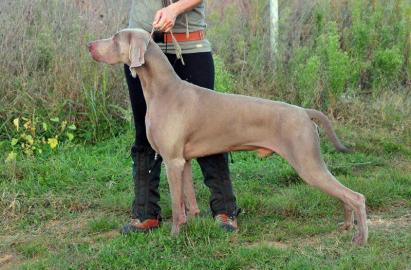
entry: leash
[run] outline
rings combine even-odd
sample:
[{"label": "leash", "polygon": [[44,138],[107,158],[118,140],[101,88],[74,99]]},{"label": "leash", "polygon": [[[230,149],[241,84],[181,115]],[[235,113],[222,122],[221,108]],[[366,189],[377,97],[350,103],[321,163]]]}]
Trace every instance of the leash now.
[{"label": "leash", "polygon": [[[185,65],[184,59],[183,58],[181,46],[179,44],[172,31],[170,29],[170,34],[172,38],[172,42],[176,51],[176,58],[181,60],[183,66],[184,65]],[[163,6],[164,7],[166,7],[172,4],[173,4],[173,0],[162,0]],[[189,36],[188,21],[187,14],[185,14],[186,26],[186,34],[187,38]],[[153,40],[153,34],[155,30],[154,26],[153,25],[152,30],[150,36]],[[166,41],[166,53],[167,51],[167,45],[168,43]]]},{"label": "leash", "polygon": [[[181,47],[175,37],[172,31],[170,29],[170,34],[172,38],[172,42],[174,46],[176,51],[176,55],[177,59],[181,60],[182,64],[185,65],[185,63],[184,61]],[[154,41],[153,36],[155,29],[155,27],[153,26],[150,34],[150,38]],[[166,43],[166,47],[167,45],[169,43]]]}]

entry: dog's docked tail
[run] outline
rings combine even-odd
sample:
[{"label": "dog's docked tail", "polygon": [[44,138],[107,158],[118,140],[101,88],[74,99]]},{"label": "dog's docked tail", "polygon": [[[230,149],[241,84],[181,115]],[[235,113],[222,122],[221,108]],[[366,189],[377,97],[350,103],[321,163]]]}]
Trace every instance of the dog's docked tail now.
[{"label": "dog's docked tail", "polygon": [[351,152],[352,152],[352,150],[346,147],[341,143],[336,134],[334,130],[328,117],[321,112],[316,110],[310,109],[305,109],[306,112],[311,119],[318,124],[319,123],[325,130],[327,136],[331,141],[334,145],[337,151],[346,153]]}]

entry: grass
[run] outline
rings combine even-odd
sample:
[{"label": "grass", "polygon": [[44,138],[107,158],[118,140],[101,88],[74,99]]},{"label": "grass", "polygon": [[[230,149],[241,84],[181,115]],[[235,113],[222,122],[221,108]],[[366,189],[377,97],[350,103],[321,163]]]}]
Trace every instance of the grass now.
[{"label": "grass", "polygon": [[[122,236],[118,234],[118,228],[129,219],[132,188],[129,148],[132,141],[131,132],[93,146],[63,146],[56,155],[20,160],[13,164],[0,163],[0,205],[2,213],[0,239],[0,267],[24,269],[316,269],[406,269],[411,267],[411,202],[411,147],[400,142],[407,139],[383,133],[372,134],[365,128],[354,127],[348,124],[338,130],[340,135],[358,151],[351,154],[336,153],[326,139],[322,138],[322,153],[330,169],[342,183],[366,196],[370,231],[369,244],[364,247],[356,247],[350,242],[354,232],[340,232],[336,229],[343,218],[342,205],[332,198],[304,184],[289,165],[282,159],[276,156],[261,160],[253,153],[234,153],[231,171],[239,205],[245,212],[239,217],[240,231],[234,234],[221,231],[212,221],[208,207],[209,192],[203,183],[200,171],[195,162],[194,177],[197,196],[202,213],[198,219],[190,220],[178,237],[170,237],[170,200],[166,180],[163,172],[161,183],[161,204],[165,221],[162,228],[151,233]],[[0,149],[6,147],[0,143]]]}]

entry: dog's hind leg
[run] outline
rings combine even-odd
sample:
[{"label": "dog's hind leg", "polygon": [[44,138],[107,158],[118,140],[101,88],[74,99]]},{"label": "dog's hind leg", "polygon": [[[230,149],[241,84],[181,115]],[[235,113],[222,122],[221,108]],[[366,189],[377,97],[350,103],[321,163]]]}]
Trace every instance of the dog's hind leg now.
[{"label": "dog's hind leg", "polygon": [[352,209],[353,209],[357,219],[358,223],[358,234],[354,237],[353,241],[357,244],[361,245],[367,243],[368,233],[368,229],[366,223],[366,218],[365,197],[361,194],[353,191],[343,185],[334,178],[328,170],[321,170],[320,168],[316,168],[320,171],[306,173],[302,172],[298,172],[303,179],[305,181],[311,185],[317,187],[328,194],[337,198],[344,203],[345,220],[344,225],[348,229],[352,224]]},{"label": "dog's hind leg", "polygon": [[343,230],[347,230],[347,231],[352,229],[353,227],[353,209],[349,204],[343,203],[344,211],[344,222],[341,226],[340,229]]},{"label": "dog's hind leg", "polygon": [[302,125],[298,133],[289,135],[286,140],[286,144],[284,148],[283,157],[286,158],[297,171],[301,178],[310,185],[314,186],[326,193],[337,198],[343,202],[345,211],[345,224],[351,224],[352,216],[351,211],[353,210],[357,219],[359,232],[353,239],[354,243],[361,245],[367,243],[368,234],[368,230],[366,222],[366,215],[365,198],[362,194],[355,192],[341,184],[328,170],[320,155],[319,140],[318,135],[312,125]]}]

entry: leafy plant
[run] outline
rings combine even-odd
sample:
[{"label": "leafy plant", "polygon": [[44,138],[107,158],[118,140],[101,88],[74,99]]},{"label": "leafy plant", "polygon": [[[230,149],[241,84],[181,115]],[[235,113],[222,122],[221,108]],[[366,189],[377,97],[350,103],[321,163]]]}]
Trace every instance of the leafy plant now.
[{"label": "leafy plant", "polygon": [[375,84],[388,85],[394,81],[395,81],[395,77],[399,75],[403,62],[403,58],[400,51],[397,47],[390,48],[380,49],[376,51],[372,66],[375,70]]},{"label": "leafy plant", "polygon": [[337,27],[335,22],[330,22],[327,32],[321,35],[317,43],[318,45],[318,55],[322,58],[323,68],[323,77],[326,78],[327,85],[326,86],[328,90],[327,93],[329,105],[330,107],[334,107],[346,88],[347,81],[348,81],[350,72],[352,72],[349,58],[346,52],[343,52],[340,46],[340,37],[337,31]]},{"label": "leafy plant", "polygon": [[18,157],[19,153],[29,157],[56,150],[60,144],[74,141],[76,130],[77,129],[75,125],[65,120],[61,120],[57,117],[42,120],[33,115],[30,118],[22,116],[18,117],[13,120],[14,132],[12,139],[10,140],[11,150],[8,154],[5,160],[7,162],[12,162]]}]

